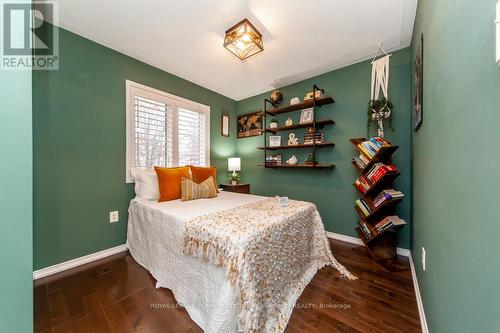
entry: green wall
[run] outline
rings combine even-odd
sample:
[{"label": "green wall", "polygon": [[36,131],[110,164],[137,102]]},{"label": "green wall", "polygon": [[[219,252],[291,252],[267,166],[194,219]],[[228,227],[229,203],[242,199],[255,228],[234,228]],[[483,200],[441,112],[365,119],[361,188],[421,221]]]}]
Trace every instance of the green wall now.
[{"label": "green wall", "polygon": [[0,332],[11,333],[27,333],[33,331],[32,319],[33,315],[33,288],[32,211],[32,117],[31,83],[32,77],[31,71],[15,70],[0,70],[0,149],[1,153],[0,164],[0,173],[2,177],[0,195],[0,261],[1,265],[0,282]]},{"label": "green wall", "polygon": [[[500,139],[500,68],[494,62],[495,36],[494,32],[495,0],[470,1],[466,0],[419,0],[412,46],[413,62],[417,51],[420,32],[424,32],[424,122],[420,130],[413,135],[413,255],[430,332],[500,332],[500,287],[500,268],[496,255],[500,249],[497,232],[499,219],[494,208],[498,205],[498,196],[500,161],[499,147]],[[426,272],[421,269],[421,247],[426,248]]]},{"label": "green wall", "polygon": [[[237,102],[131,58],[60,28],[60,69],[56,71],[38,71],[33,74],[34,196],[34,267],[38,269],[125,243],[128,202],[133,195],[133,186],[125,183],[125,79],[131,80],[211,106],[211,152],[212,164],[218,167],[221,182],[226,178],[227,158],[236,154],[242,157],[243,180],[251,183],[253,193],[270,195],[280,194],[317,203],[328,230],[353,236],[356,216],[353,206],[355,191],[351,185],[356,176],[350,161],[355,152],[348,138],[366,135],[366,107],[369,96],[371,70],[369,60],[282,88],[286,101],[295,96],[302,97],[316,82],[337,100],[335,105],[324,107],[321,113],[330,113],[337,124],[329,128],[327,134],[337,143],[334,149],[326,149],[321,152],[320,160],[331,160],[338,166],[333,170],[266,170],[255,166],[262,162],[263,153],[254,148],[262,143],[262,136],[236,140],[236,113],[250,112],[261,108],[264,94]],[[395,185],[408,195],[400,209],[400,215],[409,221],[410,215],[410,63],[410,49],[405,49],[394,53],[391,62],[390,95],[395,105],[394,118],[395,132],[387,130],[387,137],[401,146],[394,160],[403,174]],[[220,113],[232,114],[231,136],[227,139],[220,136]],[[400,246],[406,248],[410,245],[410,225],[400,233]],[[108,223],[108,211],[120,211],[120,222],[113,224]]]},{"label": "green wall", "polygon": [[[370,96],[371,65],[369,60],[280,88],[284,95],[284,104],[288,104],[292,97],[297,96],[302,99],[306,92],[311,91],[314,83],[325,89],[327,95],[334,96],[335,104],[322,107],[318,114],[318,119],[332,117],[337,124],[325,128],[325,134],[337,145],[333,148],[320,148],[318,161],[332,161],[337,167],[332,170],[309,170],[267,169],[256,166],[263,163],[264,152],[255,148],[263,145],[263,136],[237,139],[238,154],[242,159],[242,181],[249,182],[253,193],[267,195],[286,195],[290,198],[308,200],[316,203],[328,231],[357,237],[354,228],[357,218],[353,205],[356,198],[356,193],[352,185],[357,175],[350,161],[355,154],[354,146],[350,143],[349,138],[366,136],[367,106]],[[411,88],[410,65],[410,48],[392,53],[390,71],[389,95],[394,104],[393,123],[395,131],[386,130],[386,138],[401,147],[394,156],[394,162],[402,173],[394,187],[406,193],[406,197],[399,209],[399,215],[410,223],[410,129],[411,119],[410,106]],[[266,93],[237,102],[237,114],[261,110],[263,106],[263,100],[271,94]],[[409,249],[411,223],[399,233],[399,246]],[[282,151],[285,160],[295,153],[302,163],[308,153],[298,149]],[[281,125],[291,115],[295,123],[299,122],[300,112],[283,115],[277,118]],[[305,128],[294,131],[302,141],[304,136]],[[286,142],[288,133],[282,135],[282,142]]]},{"label": "green wall", "polygon": [[[211,162],[220,169],[219,177],[225,177],[227,166],[226,158],[235,154],[235,128],[228,139],[220,136],[220,113],[235,114],[235,101],[124,55],[60,28],[60,69],[56,71],[38,71],[33,73],[34,195],[34,256],[35,270],[125,243],[128,203],[133,194],[133,184],[125,184],[125,79],[130,80],[211,106]],[[108,223],[108,212],[118,210],[120,214],[120,222],[112,224]]]}]

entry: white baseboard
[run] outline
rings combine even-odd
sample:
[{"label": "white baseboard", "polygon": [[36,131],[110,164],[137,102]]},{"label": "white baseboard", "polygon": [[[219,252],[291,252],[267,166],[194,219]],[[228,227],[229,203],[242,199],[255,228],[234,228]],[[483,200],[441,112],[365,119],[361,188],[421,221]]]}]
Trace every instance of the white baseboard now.
[{"label": "white baseboard", "polygon": [[38,270],[33,272],[33,278],[34,280],[38,279],[58,273],[72,268],[92,262],[127,250],[126,245],[124,244],[112,248],[106,249],[101,251],[77,258],[64,262],[51,266]]},{"label": "white baseboard", "polygon": [[[364,246],[363,242],[359,238],[345,235],[326,231],[327,235],[329,238],[338,240],[358,245]],[[410,257],[411,253],[410,250],[397,247],[397,254],[402,256],[409,257]]]},{"label": "white baseboard", "polygon": [[427,333],[429,332],[426,319],[425,313],[421,296],[420,292],[414,264],[413,259],[410,252],[409,260],[411,269],[411,270],[414,288],[416,297],[419,314],[421,325],[422,333]]},{"label": "white baseboard", "polygon": [[[420,319],[421,323],[422,333],[429,333],[425,315],[423,304],[420,293],[413,260],[411,254],[411,250],[401,248],[397,248],[397,254],[403,256],[408,257],[410,265],[413,282],[419,314]],[[326,231],[327,235],[329,238],[338,240],[358,245],[364,246],[363,242],[359,238],[336,233]]]}]

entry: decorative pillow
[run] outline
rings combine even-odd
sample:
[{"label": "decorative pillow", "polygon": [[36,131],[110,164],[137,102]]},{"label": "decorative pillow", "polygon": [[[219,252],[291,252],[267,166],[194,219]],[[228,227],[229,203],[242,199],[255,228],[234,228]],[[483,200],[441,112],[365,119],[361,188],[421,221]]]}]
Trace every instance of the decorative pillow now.
[{"label": "decorative pillow", "polygon": [[159,190],[160,195],[158,202],[173,200],[181,198],[181,181],[182,177],[190,179],[190,171],[189,166],[185,166],[181,167],[173,168],[154,167],[158,178]]},{"label": "decorative pillow", "polygon": [[192,176],[192,180],[196,183],[199,184],[201,183],[210,177],[214,178],[213,179],[215,188],[218,189],[218,186],[216,176],[216,167],[199,167],[190,165],[191,172]]},{"label": "decorative pillow", "polygon": [[152,200],[158,200],[160,195],[159,190],[158,180],[157,176],[155,172],[152,168],[144,168],[132,167],[130,171],[135,183],[135,193],[136,195],[135,200],[139,201]]},{"label": "decorative pillow", "polygon": [[181,178],[181,190],[182,194],[181,197],[181,201],[185,201],[203,198],[212,198],[217,196],[216,188],[214,185],[214,181],[211,176],[208,178],[199,184],[198,184],[191,180],[187,178]]}]

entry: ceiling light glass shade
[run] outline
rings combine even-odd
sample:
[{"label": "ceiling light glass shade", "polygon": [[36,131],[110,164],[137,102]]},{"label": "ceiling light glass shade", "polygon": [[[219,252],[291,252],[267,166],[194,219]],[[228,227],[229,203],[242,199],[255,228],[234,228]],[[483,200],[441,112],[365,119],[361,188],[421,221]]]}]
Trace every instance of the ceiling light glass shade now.
[{"label": "ceiling light glass shade", "polygon": [[240,59],[243,60],[264,50],[263,46],[262,35],[246,18],[229,29],[225,32],[224,47]]}]

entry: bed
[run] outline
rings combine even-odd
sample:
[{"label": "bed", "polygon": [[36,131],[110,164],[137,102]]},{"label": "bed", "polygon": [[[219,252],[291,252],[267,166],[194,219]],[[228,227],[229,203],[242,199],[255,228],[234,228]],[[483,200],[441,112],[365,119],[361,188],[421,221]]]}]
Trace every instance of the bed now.
[{"label": "bed", "polygon": [[[157,281],[157,288],[163,287],[172,290],[178,303],[185,307],[192,320],[207,333],[234,333],[240,331],[254,331],[250,329],[243,330],[238,319],[241,314],[241,301],[242,288],[228,278],[228,271],[223,267],[214,264],[208,260],[201,260],[195,256],[186,254],[186,232],[187,224],[194,221],[244,207],[252,207],[272,199],[260,196],[221,191],[216,198],[187,201],[174,200],[165,202],[145,201],[132,200],[130,204],[127,237],[127,246],[134,259],[151,273]],[[322,265],[311,265],[302,279],[304,280],[296,292],[290,295],[287,299],[289,309],[285,311],[281,326],[288,321],[293,305],[305,286]],[[329,251],[334,266],[345,276],[353,278],[342,265],[338,264]],[[264,329],[275,332],[284,330],[284,326]],[[323,240],[327,242],[322,223]]]}]

